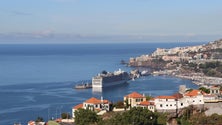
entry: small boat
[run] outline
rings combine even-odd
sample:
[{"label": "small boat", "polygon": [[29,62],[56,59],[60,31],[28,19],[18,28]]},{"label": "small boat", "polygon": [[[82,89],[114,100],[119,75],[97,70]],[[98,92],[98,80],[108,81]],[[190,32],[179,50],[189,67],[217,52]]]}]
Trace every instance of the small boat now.
[{"label": "small boat", "polygon": [[147,70],[143,70],[141,73],[142,76],[146,76],[150,75],[150,72]]},{"label": "small boat", "polygon": [[92,88],[92,83],[82,83],[75,85],[74,89],[75,88],[76,89],[83,89]]}]

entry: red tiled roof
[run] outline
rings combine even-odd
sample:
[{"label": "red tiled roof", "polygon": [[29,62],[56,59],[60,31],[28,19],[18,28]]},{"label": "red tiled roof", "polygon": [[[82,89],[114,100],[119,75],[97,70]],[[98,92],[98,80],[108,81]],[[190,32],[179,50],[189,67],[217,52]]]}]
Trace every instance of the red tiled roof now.
[{"label": "red tiled roof", "polygon": [[72,108],[75,109],[83,108],[83,104],[79,104],[75,106]]},{"label": "red tiled roof", "polygon": [[192,90],[188,92],[184,95],[187,96],[196,96],[201,93],[200,92],[199,90],[198,90]]},{"label": "red tiled roof", "polygon": [[179,99],[183,98],[183,95],[179,93],[176,93],[171,96],[173,96],[177,99]]},{"label": "red tiled roof", "polygon": [[216,86],[212,86],[212,87],[209,88],[211,89],[220,89],[220,88]]},{"label": "red tiled roof", "polygon": [[56,119],[55,121],[59,123],[60,122],[62,122],[62,119],[60,118]]},{"label": "red tiled roof", "polygon": [[136,92],[134,92],[132,93],[127,95],[124,97],[131,98],[143,98],[144,96]]},{"label": "red tiled roof", "polygon": [[29,120],[28,125],[35,125],[35,121],[30,121]]},{"label": "red tiled roof", "polygon": [[148,101],[144,101],[139,104],[141,105],[150,105],[150,102]]},{"label": "red tiled roof", "polygon": [[110,102],[107,100],[103,100],[103,103],[102,100],[100,100],[94,97],[91,98],[85,101],[85,103],[97,104],[108,103]]},{"label": "red tiled roof", "polygon": [[158,96],[155,98],[162,99],[176,99],[176,97],[172,96]]}]

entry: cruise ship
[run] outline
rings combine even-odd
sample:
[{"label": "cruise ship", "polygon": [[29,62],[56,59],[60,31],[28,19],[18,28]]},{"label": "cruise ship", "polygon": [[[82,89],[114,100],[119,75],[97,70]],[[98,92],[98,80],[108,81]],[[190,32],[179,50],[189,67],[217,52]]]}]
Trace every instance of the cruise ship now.
[{"label": "cruise ship", "polygon": [[92,87],[95,88],[102,88],[111,86],[125,83],[130,79],[129,74],[127,72],[123,71],[120,69],[117,71],[112,72],[114,73],[104,71],[100,74],[99,74],[96,76],[92,78]]}]

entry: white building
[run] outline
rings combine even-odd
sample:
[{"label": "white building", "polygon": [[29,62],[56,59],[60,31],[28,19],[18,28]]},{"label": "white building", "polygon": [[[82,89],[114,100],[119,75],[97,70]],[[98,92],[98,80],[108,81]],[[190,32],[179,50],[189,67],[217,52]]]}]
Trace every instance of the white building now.
[{"label": "white building", "polygon": [[185,98],[187,103],[189,104],[187,105],[203,105],[204,104],[203,95],[201,91],[199,90],[190,90],[192,91],[188,91],[188,92],[184,94],[184,98]]},{"label": "white building", "polygon": [[184,94],[182,94],[178,93],[171,96],[157,96],[154,100],[155,107],[158,112],[176,112],[176,111],[189,106],[192,105],[201,108],[204,104],[204,97],[200,90],[192,90],[190,91],[189,91]]},{"label": "white building", "polygon": [[138,104],[139,104],[144,101],[146,101],[146,99],[145,95],[140,94],[136,92],[133,92],[129,94],[125,96],[124,95],[124,103],[127,104],[125,102],[127,101],[128,104],[132,107],[136,107],[137,105]]},{"label": "white building", "polygon": [[148,101],[142,101],[144,102],[139,102],[141,103],[137,104],[137,107],[141,107],[146,108],[151,111],[154,112],[155,112],[155,107],[154,102]]},{"label": "white building", "polygon": [[72,111],[72,115],[74,118],[75,114],[74,115],[75,111],[81,108],[86,109],[88,109],[99,112],[102,111],[109,111],[110,109],[110,103],[111,105],[110,101],[106,100],[103,100],[102,96],[101,99],[98,99],[93,97],[89,99],[84,102],[82,103],[84,104],[75,105],[77,106],[73,107]]},{"label": "white building", "polygon": [[158,97],[154,98],[154,101],[155,107],[158,112],[175,112],[175,111],[177,108],[177,98],[173,96],[156,96]]}]

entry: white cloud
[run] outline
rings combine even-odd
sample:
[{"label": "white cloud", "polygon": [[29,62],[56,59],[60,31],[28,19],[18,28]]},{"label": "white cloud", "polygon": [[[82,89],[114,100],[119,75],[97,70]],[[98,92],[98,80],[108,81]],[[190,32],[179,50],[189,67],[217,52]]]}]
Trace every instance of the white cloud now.
[{"label": "white cloud", "polygon": [[15,15],[27,16],[32,15],[32,13],[19,11],[18,11],[15,10],[10,12]]}]

